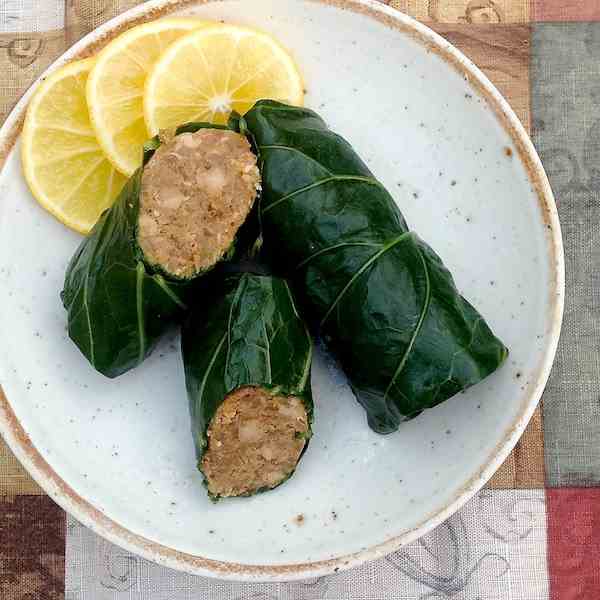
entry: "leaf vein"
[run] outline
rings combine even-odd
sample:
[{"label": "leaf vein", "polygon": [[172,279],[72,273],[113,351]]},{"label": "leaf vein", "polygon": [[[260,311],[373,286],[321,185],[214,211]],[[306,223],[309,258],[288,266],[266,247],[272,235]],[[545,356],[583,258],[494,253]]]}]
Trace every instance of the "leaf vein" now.
[{"label": "leaf vein", "polygon": [[228,331],[225,331],[219,342],[213,355],[209,363],[206,371],[204,375],[198,392],[199,396],[197,400],[198,403],[201,403],[203,396],[205,387],[210,373],[214,365],[224,343],[228,336]]},{"label": "leaf vein", "polygon": [[270,351],[270,344],[265,322],[262,318],[262,330],[266,344],[265,353],[267,376],[268,383],[271,384],[272,382],[272,371]]},{"label": "leaf vein", "polygon": [[145,271],[144,264],[140,261],[137,265],[136,270],[136,311],[137,315],[138,337],[139,348],[138,359],[138,365],[144,360],[146,348],[146,337],[144,332],[145,322],[144,324],[143,305],[143,286]]},{"label": "leaf vein", "polygon": [[305,266],[311,261],[321,255],[334,250],[344,247],[352,247],[361,246],[370,247],[381,248],[381,244],[377,244],[368,242],[344,242],[321,249],[310,255],[296,266],[296,269],[299,269]]},{"label": "leaf vein", "polygon": [[386,400],[388,395],[396,380],[404,368],[410,353],[422,328],[426,315],[429,309],[431,298],[431,284],[429,270],[426,262],[420,249],[418,249],[419,255],[425,276],[426,284],[426,290],[425,299],[421,311],[410,340],[402,356],[391,380],[384,394],[384,400]]},{"label": "leaf vein", "polygon": [[388,251],[394,247],[399,243],[411,235],[411,232],[405,232],[382,247],[379,251],[375,253],[368,259],[365,262],[350,279],[338,294],[329,307],[326,313],[320,323],[321,328],[348,290],[353,284],[368,268],[372,264]]},{"label": "leaf vein", "polygon": [[344,181],[354,181],[366,183],[370,185],[374,185],[381,186],[380,182],[371,177],[354,175],[331,175],[331,176],[324,178],[300,188],[283,196],[270,204],[265,209],[261,210],[263,214],[280,204],[292,198],[305,192],[316,188],[331,182]]},{"label": "leaf vein", "polygon": [[242,281],[245,285],[248,279],[245,275],[240,282],[230,306],[228,318],[227,331],[226,331],[228,342],[226,361],[226,368],[225,372],[228,373],[229,369],[231,350],[231,337],[233,314],[234,309],[242,294],[243,290]]},{"label": "leaf vein", "polygon": [[154,280],[163,292],[178,306],[184,310],[187,310],[187,305],[170,289],[165,280],[159,273],[153,276]]},{"label": "leaf vein", "polygon": [[283,145],[273,144],[268,145],[258,145],[259,150],[268,150],[272,149],[279,150],[283,150],[293,152],[299,154],[311,162],[314,163],[320,167],[329,175],[333,176],[335,174],[317,160],[304,152],[300,149]]}]

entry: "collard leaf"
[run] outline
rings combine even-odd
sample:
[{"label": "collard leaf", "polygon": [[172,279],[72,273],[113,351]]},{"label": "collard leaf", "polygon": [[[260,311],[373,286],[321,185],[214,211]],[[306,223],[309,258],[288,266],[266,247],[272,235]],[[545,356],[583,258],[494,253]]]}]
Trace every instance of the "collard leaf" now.
[{"label": "collard leaf", "polygon": [[[68,330],[71,338],[94,367],[108,377],[115,377],[140,364],[151,351],[165,331],[182,316],[186,308],[185,297],[192,287],[192,281],[176,280],[167,274],[159,272],[160,266],[151,267],[146,264],[136,240],[142,167],[130,179],[113,206],[103,214],[88,238],[83,241],[69,264],[61,297],[68,312]],[[232,246],[222,260],[227,260],[247,254],[259,235],[257,209],[256,207],[239,230]],[[188,123],[178,128],[173,134],[192,133],[205,128],[227,129],[226,127],[207,123]],[[144,145],[144,166],[162,142],[158,135]]]},{"label": "collard leaf", "polygon": [[68,314],[68,331],[70,336],[95,369],[109,377],[115,377],[141,363],[151,351],[162,334],[185,309],[184,292],[187,284],[167,281],[160,275],[148,271],[141,257],[135,241],[141,171],[139,169],[127,183],[112,208],[105,212],[88,237],[83,241],[69,264],[61,297]]},{"label": "collard leaf", "polygon": [[452,277],[433,250],[410,231],[395,202],[346,141],[330,130],[315,112],[267,100],[258,102],[243,118],[244,126],[251,134],[260,157],[263,188],[260,213],[266,255],[279,273],[292,278],[304,309],[341,362],[359,402],[365,407],[370,427],[382,434],[396,430],[399,424],[484,379],[501,365],[509,352],[477,312],[458,292]]},{"label": "collard leaf", "polygon": [[197,295],[198,301],[190,307],[190,314],[182,329],[182,350],[194,439],[199,462],[207,446],[206,431],[217,409],[228,394],[243,386],[259,386],[270,389],[275,393],[299,397],[305,405],[311,423],[313,406],[310,383],[310,372],[312,357],[312,341],[304,323],[298,314],[286,280],[247,272],[228,275],[222,279],[216,273],[204,287],[204,293]]}]

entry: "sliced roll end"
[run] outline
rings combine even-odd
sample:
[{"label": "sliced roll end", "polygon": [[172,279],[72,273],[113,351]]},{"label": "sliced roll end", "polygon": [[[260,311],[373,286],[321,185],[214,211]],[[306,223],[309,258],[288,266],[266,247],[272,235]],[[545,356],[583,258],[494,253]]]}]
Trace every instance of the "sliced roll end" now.
[{"label": "sliced roll end", "polygon": [[160,146],[145,167],[142,175],[137,240],[146,261],[172,277],[187,279],[214,266],[231,248],[238,230],[250,212],[260,186],[260,176],[255,155],[245,137],[232,131],[204,128],[194,133],[183,133],[173,137]]},{"label": "sliced roll end", "polygon": [[260,491],[276,487],[288,478],[294,471],[310,435],[309,417],[303,401],[297,397],[280,395],[261,387],[247,386],[238,389],[228,395],[216,411],[207,431],[208,447],[201,460],[200,467],[205,477],[209,493],[213,497],[248,496]]}]

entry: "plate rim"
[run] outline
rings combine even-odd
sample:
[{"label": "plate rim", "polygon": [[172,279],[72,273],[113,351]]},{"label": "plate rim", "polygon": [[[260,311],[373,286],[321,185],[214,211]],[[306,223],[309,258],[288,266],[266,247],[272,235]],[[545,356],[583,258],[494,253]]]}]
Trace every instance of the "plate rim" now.
[{"label": "plate rim", "polygon": [[[333,6],[372,18],[412,38],[437,55],[469,82],[493,110],[500,124],[513,141],[517,155],[525,168],[540,206],[543,222],[548,231],[551,272],[549,295],[549,322],[551,326],[532,389],[522,402],[517,416],[490,455],[483,460],[479,469],[440,510],[423,518],[416,526],[381,543],[354,553],[326,560],[276,565],[241,564],[206,558],[173,549],[134,533],[107,516],[77,493],[54,470],[34,446],[16,416],[0,384],[0,433],[18,460],[52,499],[84,525],[111,542],[158,564],[192,574],[233,581],[264,582],[288,581],[317,577],[352,568],[384,556],[417,539],[450,517],[480,490],[505,460],[520,438],[539,402],[551,370],[559,340],[564,308],[565,282],[563,245],[557,209],[551,188],[540,159],[526,131],[506,100],[482,72],[461,52],[433,30],[405,14],[375,0],[302,0],[317,4]],[[54,61],[31,86],[14,107],[0,130],[0,173],[21,132],[26,107],[34,87],[50,73],[67,62],[89,56],[124,30],[143,22],[166,16],[185,7],[213,3],[221,0],[150,0],[108,21],[85,36]]]}]

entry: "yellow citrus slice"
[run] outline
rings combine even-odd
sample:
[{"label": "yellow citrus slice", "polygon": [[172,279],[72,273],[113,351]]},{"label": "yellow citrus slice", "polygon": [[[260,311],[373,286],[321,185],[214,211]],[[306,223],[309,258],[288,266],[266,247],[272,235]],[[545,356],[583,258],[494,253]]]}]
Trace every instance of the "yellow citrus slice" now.
[{"label": "yellow citrus slice", "polygon": [[35,199],[48,211],[65,225],[81,233],[88,233],[104,210],[110,206],[125,182],[124,176],[117,172],[100,147],[90,122],[86,98],[86,81],[95,59],[87,59],[70,63],[55,72],[40,83],[29,104],[21,138],[21,154],[24,176]]},{"label": "yellow citrus slice", "polygon": [[301,76],[291,56],[278,42],[264,33],[241,27],[224,24],[217,24],[188,34],[172,44],[155,64],[147,79],[144,97],[144,113],[148,130],[154,135],[161,129],[173,127],[189,121],[207,121],[225,124],[232,108],[242,115],[260,98],[270,98],[301,106],[303,99],[303,84]]},{"label": "yellow citrus slice", "polygon": [[162,52],[177,39],[195,29],[211,24],[195,18],[169,18],[154,21],[132,28],[110,42],[98,55],[87,82],[87,97],[92,124],[99,142],[106,154],[118,170],[130,176],[141,163],[143,143],[149,138],[144,121],[143,110],[143,95],[146,76]]}]

